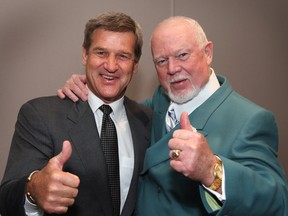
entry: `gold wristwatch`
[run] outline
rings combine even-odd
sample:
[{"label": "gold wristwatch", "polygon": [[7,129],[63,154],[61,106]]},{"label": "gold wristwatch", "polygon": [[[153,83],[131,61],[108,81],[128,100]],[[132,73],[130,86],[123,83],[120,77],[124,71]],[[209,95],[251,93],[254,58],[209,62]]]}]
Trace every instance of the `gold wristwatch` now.
[{"label": "gold wristwatch", "polygon": [[212,190],[216,191],[221,187],[222,183],[223,169],[222,164],[222,160],[221,162],[220,158],[216,157],[216,163],[213,169],[213,174],[215,178],[211,185],[208,188]]}]

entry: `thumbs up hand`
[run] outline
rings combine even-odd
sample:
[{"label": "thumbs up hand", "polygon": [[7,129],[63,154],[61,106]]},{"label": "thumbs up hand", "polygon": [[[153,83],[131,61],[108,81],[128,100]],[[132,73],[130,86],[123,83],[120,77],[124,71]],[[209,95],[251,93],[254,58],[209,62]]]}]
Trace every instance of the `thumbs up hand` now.
[{"label": "thumbs up hand", "polygon": [[[169,140],[168,145],[171,150],[169,154],[171,159],[170,164],[173,169],[181,173],[185,176],[193,180],[198,181],[207,186],[210,186],[214,179],[213,172],[213,167],[216,161],[215,157],[207,141],[203,135],[197,132],[195,128],[191,124],[187,112],[182,112],[180,119],[180,129],[176,130],[173,134],[171,139]],[[175,150],[179,154],[175,154]]]},{"label": "thumbs up hand", "polygon": [[49,160],[48,164],[41,170],[33,175],[31,179],[26,186],[26,192],[29,192],[33,198],[36,202],[38,206],[48,213],[54,213],[59,214],[67,212],[69,206],[73,205],[75,199],[78,193],[78,188],[80,181],[78,176],[72,174],[67,172],[63,172],[63,168],[64,164],[68,161],[72,153],[72,147],[70,141],[64,141],[63,144],[62,151],[57,155]]}]

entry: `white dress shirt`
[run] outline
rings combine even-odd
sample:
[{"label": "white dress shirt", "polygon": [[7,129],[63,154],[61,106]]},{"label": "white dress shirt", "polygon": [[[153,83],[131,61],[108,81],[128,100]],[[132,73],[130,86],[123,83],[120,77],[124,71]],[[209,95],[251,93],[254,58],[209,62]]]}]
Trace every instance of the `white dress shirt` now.
[{"label": "white dress shirt", "polygon": [[[124,102],[124,96],[122,98],[114,102],[109,104],[113,111],[110,115],[115,125],[117,131],[118,145],[119,160],[120,176],[120,185],[121,201],[121,205],[120,210],[122,211],[123,206],[125,202],[129,190],[134,168],[134,153],[132,137],[130,127],[123,102]],[[98,98],[88,89],[88,102],[94,114],[99,135],[100,137],[101,135],[102,122],[103,112],[99,108],[103,105],[103,101]]]}]

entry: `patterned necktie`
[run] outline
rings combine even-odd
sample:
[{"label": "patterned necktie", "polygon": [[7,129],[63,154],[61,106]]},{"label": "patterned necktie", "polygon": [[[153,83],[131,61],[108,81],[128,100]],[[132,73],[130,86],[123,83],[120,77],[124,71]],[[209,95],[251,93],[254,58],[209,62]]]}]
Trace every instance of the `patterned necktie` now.
[{"label": "patterned necktie", "polygon": [[167,112],[166,117],[166,128],[167,132],[168,132],[178,124],[179,122],[176,117],[175,111],[173,107],[170,106]]},{"label": "patterned necktie", "polygon": [[101,142],[103,150],[107,168],[110,188],[112,198],[113,208],[113,215],[115,216],[119,216],[120,214],[120,187],[119,166],[118,145],[117,138],[117,134],[115,126],[110,116],[110,114],[112,111],[111,107],[107,105],[103,105],[99,108],[103,113],[102,127],[101,132]]}]

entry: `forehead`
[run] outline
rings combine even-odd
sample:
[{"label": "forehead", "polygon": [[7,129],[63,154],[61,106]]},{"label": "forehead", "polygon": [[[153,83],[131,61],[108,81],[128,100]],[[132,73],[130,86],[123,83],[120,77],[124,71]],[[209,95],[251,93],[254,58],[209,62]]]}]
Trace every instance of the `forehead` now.
[{"label": "forehead", "polygon": [[162,36],[170,37],[174,35],[185,33],[190,36],[193,34],[194,30],[193,26],[188,20],[180,18],[176,19],[173,19],[165,21],[157,26],[153,34],[153,36],[161,35]]},{"label": "forehead", "polygon": [[164,23],[161,25],[154,31],[151,42],[151,46],[152,52],[155,57],[163,55],[172,55],[177,54],[177,52],[188,49],[192,49],[196,46],[193,29],[192,29],[191,25],[188,25],[187,22],[178,22],[174,22]]},{"label": "forehead", "polygon": [[96,47],[100,47],[104,49],[121,50],[128,52],[134,52],[135,42],[135,36],[133,32],[118,32],[110,31],[103,29],[98,29],[96,30],[95,30],[92,36],[91,47],[92,49]]}]

